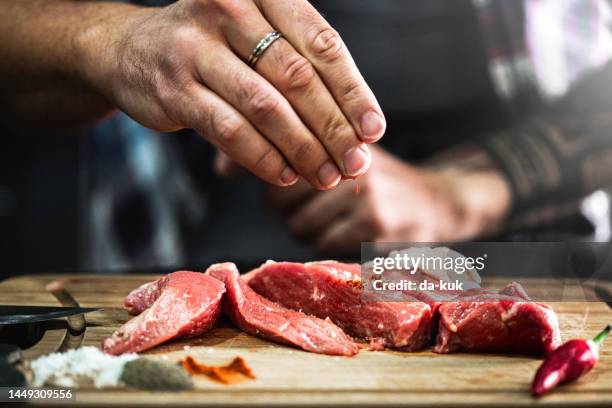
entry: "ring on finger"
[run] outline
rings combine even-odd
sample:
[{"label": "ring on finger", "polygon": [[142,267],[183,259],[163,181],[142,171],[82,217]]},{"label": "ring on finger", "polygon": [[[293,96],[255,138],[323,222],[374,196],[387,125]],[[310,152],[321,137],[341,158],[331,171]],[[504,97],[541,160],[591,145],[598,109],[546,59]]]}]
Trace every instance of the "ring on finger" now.
[{"label": "ring on finger", "polygon": [[248,64],[251,68],[255,68],[258,61],[265,52],[275,41],[279,39],[284,36],[280,32],[276,31],[272,31],[265,36],[255,47],[252,51],[250,56],[248,60]]}]

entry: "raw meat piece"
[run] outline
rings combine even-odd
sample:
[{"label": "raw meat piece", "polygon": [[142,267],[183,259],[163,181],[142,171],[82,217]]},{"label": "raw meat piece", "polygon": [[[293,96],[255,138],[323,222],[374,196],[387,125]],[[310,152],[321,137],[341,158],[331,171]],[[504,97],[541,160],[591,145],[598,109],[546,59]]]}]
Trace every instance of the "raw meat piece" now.
[{"label": "raw meat piece", "polygon": [[[404,271],[392,270],[385,271],[384,275],[385,281],[390,282],[411,281],[420,287],[424,283],[428,283],[438,288],[441,281],[451,282],[458,281],[463,283],[463,289],[451,290],[432,289],[426,290],[421,289],[409,291],[407,290],[394,295],[397,299],[404,297],[413,298],[426,303],[431,307],[434,314],[435,315],[439,306],[444,302],[452,301],[460,296],[475,295],[483,292],[483,289],[468,276],[464,274],[455,274],[452,276],[447,275],[440,277],[419,268],[416,272],[408,273]],[[390,297],[390,294],[385,293],[380,296],[384,298]],[[372,272],[368,272],[366,276],[374,276]]]},{"label": "raw meat piece", "polygon": [[292,345],[308,351],[322,354],[352,356],[358,352],[358,347],[341,329],[331,322],[307,315],[303,313],[287,309],[264,298],[253,291],[240,276],[236,266],[231,263],[210,266],[207,273],[225,283],[227,293],[223,301],[223,308],[235,324],[247,333],[282,344]]},{"label": "raw meat piece", "polygon": [[[511,283],[497,293],[478,287],[468,286],[468,290],[433,290],[409,292],[412,296],[426,303],[432,308],[434,316],[433,323],[438,330],[437,343],[433,351],[441,353],[449,353],[461,351],[476,352],[499,352],[534,355],[540,355],[557,347],[561,343],[557,318],[554,312],[549,306],[531,301],[523,287],[517,283]],[[396,280],[407,279],[417,282],[428,281],[434,283],[440,280],[425,271],[420,270],[412,275],[397,272],[397,276],[390,275],[394,272],[387,272],[385,276],[390,276]]]},{"label": "raw meat piece", "polygon": [[414,351],[427,346],[431,337],[432,313],[430,306],[413,298],[403,297],[401,302],[366,301],[362,293],[361,266],[357,264],[344,264],[333,261],[302,264],[268,262],[246,276],[250,286],[261,295],[290,309],[303,311],[321,318],[329,318],[351,335],[377,343],[383,342],[386,347],[397,348],[408,351]]},{"label": "raw meat piece", "polygon": [[156,281],[146,283],[129,293],[124,300],[124,308],[131,314],[135,315],[139,314],[151,306],[160,295],[162,290],[167,284],[169,279],[169,275],[165,275]]},{"label": "raw meat piece", "polygon": [[109,354],[117,355],[129,352],[141,352],[174,338],[198,336],[209,330],[216,323],[221,311],[221,299],[225,291],[224,285],[217,280],[202,273],[180,271],[164,276],[158,280],[144,285],[130,293],[125,299],[124,304],[127,310],[133,313],[142,312],[126,323],[102,343],[103,350]]},{"label": "raw meat piece", "polygon": [[512,283],[498,293],[494,293],[483,290],[458,296],[457,301],[440,303],[438,308],[439,318],[439,330],[434,351],[440,353],[449,353],[461,351],[472,352],[511,353],[531,355],[541,355],[551,351],[561,344],[560,334],[556,315],[550,306],[530,301],[522,287],[517,283]]}]

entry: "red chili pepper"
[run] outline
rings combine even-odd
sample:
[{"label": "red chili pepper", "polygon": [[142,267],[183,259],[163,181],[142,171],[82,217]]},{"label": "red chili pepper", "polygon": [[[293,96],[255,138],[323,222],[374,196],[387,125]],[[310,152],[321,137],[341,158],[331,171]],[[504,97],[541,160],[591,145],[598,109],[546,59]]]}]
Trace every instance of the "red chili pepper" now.
[{"label": "red chili pepper", "polygon": [[602,343],[611,331],[612,326],[609,325],[592,340],[575,339],[564,344],[549,354],[536,373],[532,386],[532,392],[535,396],[539,396],[548,392],[558,385],[576,380],[590,371],[597,363],[599,356],[599,349]]}]

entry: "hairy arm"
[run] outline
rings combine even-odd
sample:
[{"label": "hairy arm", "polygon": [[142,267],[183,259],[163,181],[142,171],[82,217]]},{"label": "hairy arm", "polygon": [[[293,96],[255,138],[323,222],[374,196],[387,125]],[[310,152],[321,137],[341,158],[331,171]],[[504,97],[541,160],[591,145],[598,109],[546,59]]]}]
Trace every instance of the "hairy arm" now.
[{"label": "hairy arm", "polygon": [[31,126],[80,126],[99,119],[113,112],[114,108],[91,84],[90,79],[92,61],[87,57],[92,51],[109,49],[103,41],[110,41],[110,37],[96,36],[95,41],[88,34],[91,27],[100,26],[100,22],[108,22],[136,8],[125,4],[84,1],[56,0],[0,0],[0,93],[0,104],[3,108],[0,114],[0,120],[8,125]]}]

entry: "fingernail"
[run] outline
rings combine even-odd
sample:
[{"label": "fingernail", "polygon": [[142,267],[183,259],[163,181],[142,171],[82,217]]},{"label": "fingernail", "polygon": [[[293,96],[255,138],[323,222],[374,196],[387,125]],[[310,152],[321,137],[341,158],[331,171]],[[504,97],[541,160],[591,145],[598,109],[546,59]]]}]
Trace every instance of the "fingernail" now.
[{"label": "fingernail", "polygon": [[377,113],[373,111],[369,111],[363,115],[361,121],[361,128],[363,140],[365,142],[374,142],[378,140],[383,135],[386,125],[384,119]]},{"label": "fingernail", "polygon": [[335,165],[330,162],[327,162],[319,169],[317,177],[322,188],[329,188],[333,187],[339,183],[341,179],[341,175],[339,171]]},{"label": "fingernail", "polygon": [[294,184],[298,181],[298,176],[296,172],[289,166],[287,166],[283,171],[281,174],[281,181],[285,186],[289,186]]},{"label": "fingernail", "polygon": [[345,156],[344,163],[346,175],[350,177],[356,177],[361,175],[367,171],[370,165],[371,159],[371,155],[369,150],[366,145],[360,145],[348,151]]}]

